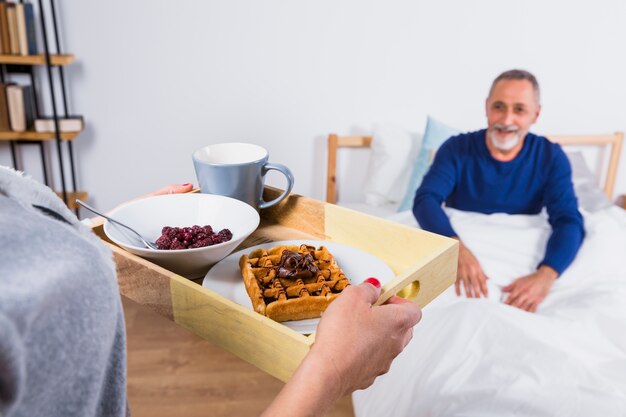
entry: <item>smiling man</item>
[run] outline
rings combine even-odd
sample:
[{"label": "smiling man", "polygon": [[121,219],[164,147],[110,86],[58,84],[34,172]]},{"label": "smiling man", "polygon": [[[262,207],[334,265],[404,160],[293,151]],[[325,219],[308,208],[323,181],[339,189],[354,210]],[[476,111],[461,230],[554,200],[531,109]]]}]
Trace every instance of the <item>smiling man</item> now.
[{"label": "smiling man", "polygon": [[442,203],[455,209],[482,213],[537,214],[546,209],[552,230],[543,259],[532,274],[518,278],[502,290],[508,294],[505,303],[533,313],[547,295],[554,282],[573,261],[584,239],[583,219],[577,208],[577,201],[572,185],[570,164],[560,146],[528,131],[536,121],[541,111],[539,84],[531,73],[521,70],[510,70],[499,75],[493,82],[486,101],[487,129],[463,134],[448,139],[437,152],[434,162],[416,193],[413,212],[422,229],[458,239],[460,244],[457,278],[455,285],[457,295],[461,295],[461,285],[468,298],[487,296],[486,276],[478,261],[454,230],[442,207]]}]

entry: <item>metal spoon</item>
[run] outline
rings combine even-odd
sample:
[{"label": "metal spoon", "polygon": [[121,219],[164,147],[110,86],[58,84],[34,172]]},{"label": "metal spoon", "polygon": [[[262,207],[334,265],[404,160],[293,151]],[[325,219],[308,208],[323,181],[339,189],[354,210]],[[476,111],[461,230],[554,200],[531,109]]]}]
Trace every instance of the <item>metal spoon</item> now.
[{"label": "metal spoon", "polygon": [[115,224],[125,228],[137,236],[138,239],[142,241],[147,248],[155,250],[159,250],[156,244],[146,239],[141,235],[133,229],[126,225],[108,216],[101,213],[79,199],[75,199],[76,203],[88,210],[102,217]]}]

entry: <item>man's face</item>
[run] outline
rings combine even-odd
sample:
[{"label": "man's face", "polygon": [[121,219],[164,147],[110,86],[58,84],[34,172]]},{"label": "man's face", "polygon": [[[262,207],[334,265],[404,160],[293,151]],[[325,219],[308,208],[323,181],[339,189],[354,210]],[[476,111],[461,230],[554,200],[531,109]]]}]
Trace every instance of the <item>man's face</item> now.
[{"label": "man's face", "polygon": [[487,136],[489,148],[503,154],[517,154],[523,146],[523,140],[528,132],[531,125],[535,123],[540,113],[540,107],[537,96],[531,83],[526,80],[501,80],[495,85],[491,94],[486,101],[486,110],[488,125]]}]

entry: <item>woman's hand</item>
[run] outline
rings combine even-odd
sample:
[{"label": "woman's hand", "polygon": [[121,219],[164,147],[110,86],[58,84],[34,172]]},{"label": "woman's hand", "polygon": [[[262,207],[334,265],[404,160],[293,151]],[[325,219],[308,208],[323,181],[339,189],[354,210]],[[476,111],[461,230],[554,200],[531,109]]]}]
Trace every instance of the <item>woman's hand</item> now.
[{"label": "woman's hand", "polygon": [[[189,192],[193,190],[193,185],[190,183],[183,184],[171,184],[155,191],[149,193],[136,198],[132,200],[132,201],[154,196],[162,195],[167,194],[174,194],[185,193]],[[99,216],[91,218],[85,219],[84,218],[83,222],[93,228],[99,226],[101,226],[104,222],[104,218]]]},{"label": "woman's hand", "polygon": [[327,412],[339,398],[355,390],[365,388],[372,384],[376,377],[387,372],[393,360],[411,340],[413,333],[413,328],[421,318],[421,311],[418,306],[399,297],[393,296],[382,306],[373,306],[380,294],[380,283],[375,279],[371,279],[357,286],[348,286],[342,293],[328,308],[324,313],[317,329],[315,342],[310,351],[290,380],[263,415],[272,416],[320,416]]},{"label": "woman's hand", "polygon": [[184,184],[171,184],[153,192],[147,194],[138,198],[143,198],[153,196],[168,194],[175,194],[186,193],[192,191],[193,187],[192,183],[186,183]]},{"label": "woman's hand", "polygon": [[[351,286],[344,289],[343,294],[332,303],[324,314],[316,332],[316,341],[310,353],[315,356],[335,372],[335,376],[339,382],[339,390],[344,394],[367,387],[372,384],[376,377],[388,371],[392,361],[404,348],[412,338],[413,328],[421,318],[421,311],[417,305],[397,296],[391,297],[386,304],[376,307],[372,307],[380,295],[380,288],[368,283],[364,283],[358,286]],[[380,285],[376,279],[375,284]]]}]

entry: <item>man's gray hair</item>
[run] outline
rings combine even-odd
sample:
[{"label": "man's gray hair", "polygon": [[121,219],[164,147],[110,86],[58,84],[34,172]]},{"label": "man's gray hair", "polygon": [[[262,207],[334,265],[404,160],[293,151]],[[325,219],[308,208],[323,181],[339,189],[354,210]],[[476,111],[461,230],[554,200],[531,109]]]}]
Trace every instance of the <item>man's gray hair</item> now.
[{"label": "man's gray hair", "polygon": [[535,76],[531,73],[527,71],[518,69],[513,69],[504,72],[497,76],[492,83],[489,93],[489,97],[490,97],[496,85],[499,81],[506,80],[526,80],[530,82],[536,94],[537,100],[539,103],[540,99],[540,90],[538,82]]}]

